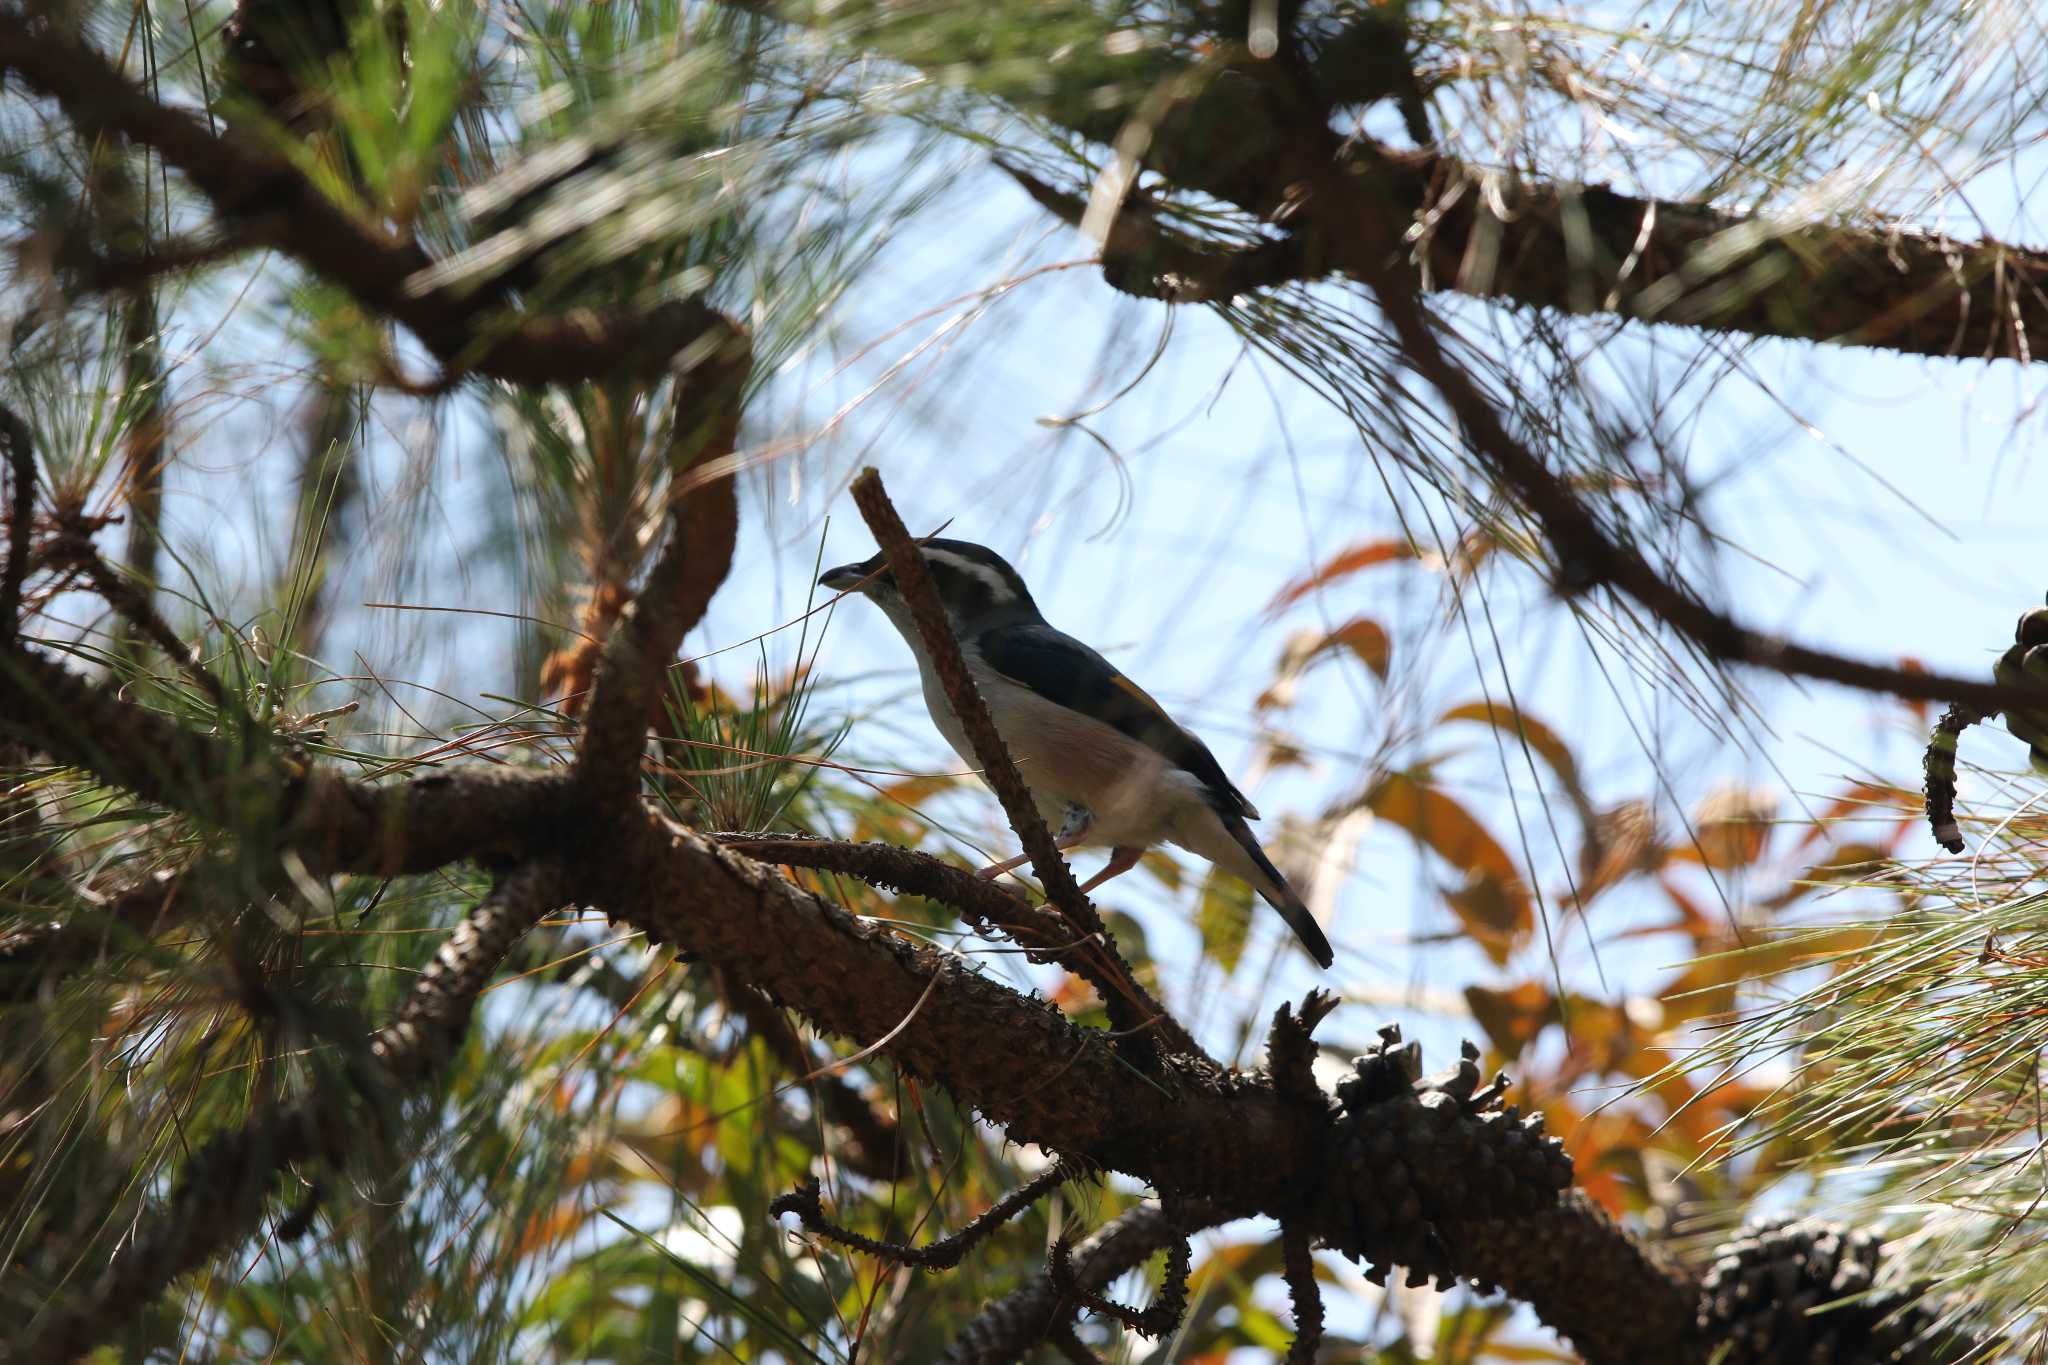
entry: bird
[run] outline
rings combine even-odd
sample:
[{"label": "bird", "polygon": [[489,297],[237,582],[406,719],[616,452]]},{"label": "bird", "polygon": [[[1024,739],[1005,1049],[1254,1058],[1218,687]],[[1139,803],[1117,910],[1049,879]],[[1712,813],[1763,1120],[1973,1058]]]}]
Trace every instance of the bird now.
[{"label": "bird", "polygon": [[[1109,847],[1109,864],[1080,887],[1086,893],[1135,866],[1146,851],[1165,842],[1186,849],[1250,885],[1280,915],[1321,968],[1333,966],[1333,950],[1306,904],[1270,860],[1247,825],[1259,812],[1227,776],[1209,749],[1097,651],[1046,622],[1019,573],[994,551],[973,542],[933,537],[919,542],[921,554],[988,711],[1058,848]],[[975,765],[974,748],[951,707],[925,643],[883,554],[834,568],[817,580],[828,591],[863,595],[881,610],[915,655],[927,709],[941,735],[969,767]],[[997,877],[1029,860],[1023,854],[980,870],[983,878]]]}]

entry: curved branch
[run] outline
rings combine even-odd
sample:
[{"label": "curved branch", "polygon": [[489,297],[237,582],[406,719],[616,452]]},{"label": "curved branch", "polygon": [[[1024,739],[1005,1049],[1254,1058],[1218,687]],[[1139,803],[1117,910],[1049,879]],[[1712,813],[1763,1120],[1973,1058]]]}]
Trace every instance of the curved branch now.
[{"label": "curved branch", "polygon": [[770,1215],[793,1214],[811,1234],[891,1262],[935,1271],[955,1268],[972,1248],[1077,1173],[1063,1162],[1057,1162],[1012,1190],[953,1234],[940,1237],[919,1247],[877,1240],[851,1231],[829,1220],[822,1211],[820,1183],[814,1178],[770,1203]]},{"label": "curved branch", "polygon": [[[988,1305],[942,1356],[938,1365],[1012,1365],[1039,1343],[1070,1327],[1075,1305],[1065,1301],[1049,1270],[1005,1297]],[[1228,1220],[1220,1211],[1199,1206],[1176,1209],[1177,1219],[1169,1218],[1162,1207],[1150,1203],[1128,1211],[1097,1230],[1072,1249],[1069,1258],[1071,1278],[1085,1289],[1097,1290],[1184,1235],[1182,1229],[1210,1226]]]}]

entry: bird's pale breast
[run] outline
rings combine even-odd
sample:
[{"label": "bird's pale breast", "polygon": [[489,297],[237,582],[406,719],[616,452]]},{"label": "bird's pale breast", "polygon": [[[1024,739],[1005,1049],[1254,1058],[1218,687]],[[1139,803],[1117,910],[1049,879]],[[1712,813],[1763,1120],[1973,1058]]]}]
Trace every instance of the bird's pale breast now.
[{"label": "bird's pale breast", "polygon": [[[1148,847],[1166,841],[1183,806],[1206,800],[1201,783],[1157,752],[1097,720],[1050,701],[971,660],[969,664],[995,724],[1048,823],[1057,829],[1068,806],[1085,806],[1094,817],[1086,844]],[[973,764],[973,750],[933,676],[923,678],[926,701],[939,730],[963,760]]]}]

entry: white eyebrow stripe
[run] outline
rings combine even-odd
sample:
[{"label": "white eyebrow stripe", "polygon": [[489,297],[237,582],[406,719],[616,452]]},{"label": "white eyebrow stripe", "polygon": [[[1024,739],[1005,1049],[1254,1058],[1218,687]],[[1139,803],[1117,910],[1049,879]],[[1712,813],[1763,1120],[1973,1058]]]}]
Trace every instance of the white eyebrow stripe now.
[{"label": "white eyebrow stripe", "polygon": [[925,553],[928,561],[942,564],[953,570],[974,578],[988,587],[994,601],[1015,601],[1018,596],[1017,590],[1004,575],[989,565],[962,556],[948,550],[928,548]]}]

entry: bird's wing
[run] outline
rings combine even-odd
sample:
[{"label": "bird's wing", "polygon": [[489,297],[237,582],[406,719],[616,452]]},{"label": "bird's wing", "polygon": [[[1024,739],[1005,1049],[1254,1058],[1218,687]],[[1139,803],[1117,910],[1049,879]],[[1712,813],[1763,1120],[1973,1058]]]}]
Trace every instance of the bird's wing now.
[{"label": "bird's wing", "polygon": [[1208,748],[1174,721],[1159,704],[1094,649],[1048,625],[1039,623],[994,630],[973,642],[984,663],[1006,679],[1054,703],[1105,722],[1119,732],[1157,752],[1201,781],[1220,810],[1257,819],[1256,809],[1229,780]]}]

